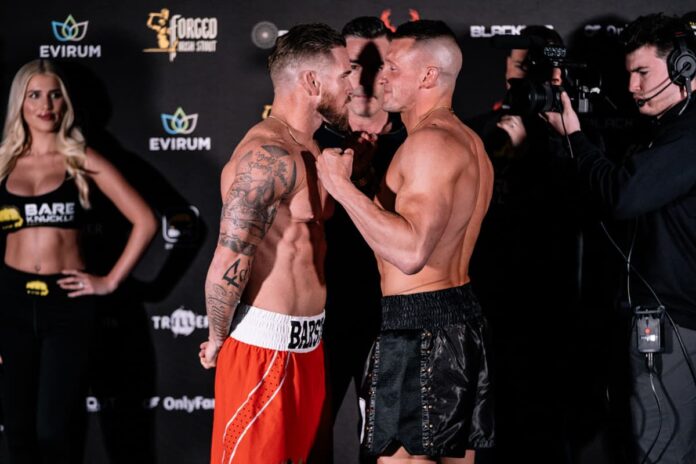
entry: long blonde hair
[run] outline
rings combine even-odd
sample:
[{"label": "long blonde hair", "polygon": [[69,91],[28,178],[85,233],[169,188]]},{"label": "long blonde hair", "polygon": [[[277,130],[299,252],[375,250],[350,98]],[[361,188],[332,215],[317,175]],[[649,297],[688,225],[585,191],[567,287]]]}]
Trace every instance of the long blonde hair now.
[{"label": "long blonde hair", "polygon": [[66,109],[57,132],[57,150],[66,157],[66,165],[69,176],[74,179],[78,189],[80,203],[86,209],[90,209],[88,173],[85,168],[86,154],[86,143],[83,135],[79,128],[74,126],[75,117],[72,103],[59,72],[51,61],[47,60],[37,59],[26,64],[19,69],[12,82],[10,92],[2,140],[0,144],[0,181],[6,178],[15,166],[17,158],[31,148],[31,135],[22,116],[22,108],[29,81],[35,75],[49,75],[55,77],[59,84],[66,105]]}]

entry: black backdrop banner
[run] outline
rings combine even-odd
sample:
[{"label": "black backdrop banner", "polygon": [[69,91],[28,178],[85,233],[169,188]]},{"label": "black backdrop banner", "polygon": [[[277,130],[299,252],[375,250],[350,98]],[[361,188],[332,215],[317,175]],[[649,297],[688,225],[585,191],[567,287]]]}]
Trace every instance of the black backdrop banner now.
[{"label": "black backdrop banner", "polygon": [[[491,36],[518,34],[525,24],[550,25],[572,44],[576,42],[615,38],[626,23],[639,15],[659,11],[682,15],[694,6],[686,0],[660,2],[600,0],[546,2],[429,0],[341,1],[200,0],[140,1],[69,0],[32,2],[7,0],[0,3],[0,103],[4,109],[12,77],[21,65],[40,56],[65,62],[79,120],[91,145],[111,160],[156,210],[161,222],[161,229],[130,280],[114,295],[105,299],[100,309],[99,348],[94,364],[91,394],[86,400],[89,422],[86,462],[202,463],[207,461],[213,410],[213,373],[202,370],[197,359],[198,345],[208,336],[202,286],[216,241],[220,206],[219,173],[244,132],[262,117],[273,96],[265,59],[276,35],[298,23],[324,22],[338,29],[355,16],[374,15],[393,26],[416,18],[444,19],[458,35],[465,56],[455,98],[454,109],[461,118],[487,111],[504,91],[504,51],[490,47]],[[88,245],[100,258],[90,268],[106,270],[116,257],[127,233],[126,223],[106,200],[99,199],[87,231]],[[356,462],[354,449],[338,451],[336,462]],[[339,421],[335,435],[354,435],[354,425]],[[616,75],[618,92],[625,87],[625,75]]]}]

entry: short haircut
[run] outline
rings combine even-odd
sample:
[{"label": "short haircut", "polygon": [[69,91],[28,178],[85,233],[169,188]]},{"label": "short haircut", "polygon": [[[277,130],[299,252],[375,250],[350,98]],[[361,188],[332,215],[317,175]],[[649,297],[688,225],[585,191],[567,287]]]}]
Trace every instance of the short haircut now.
[{"label": "short haircut", "polygon": [[393,39],[409,38],[413,38],[416,42],[426,40],[442,38],[450,38],[456,42],[456,36],[446,23],[440,20],[424,20],[420,20],[407,22],[399,26],[393,36]]},{"label": "short haircut", "polygon": [[693,32],[684,20],[675,16],[668,16],[661,13],[657,13],[639,17],[627,26],[621,34],[621,39],[623,43],[625,53],[628,54],[644,46],[649,45],[655,46],[657,50],[657,57],[664,58],[675,48],[675,38],[679,35],[683,36],[687,46],[693,51],[696,51],[694,36]]},{"label": "short haircut", "polygon": [[326,24],[319,23],[296,25],[277,39],[275,47],[268,60],[268,65],[271,76],[274,80],[282,70],[303,60],[330,56],[333,48],[346,45],[345,40],[339,33]]},{"label": "short haircut", "polygon": [[380,18],[371,16],[362,16],[353,19],[345,24],[341,32],[343,37],[352,36],[367,39],[372,39],[384,36],[391,38],[392,33]]}]

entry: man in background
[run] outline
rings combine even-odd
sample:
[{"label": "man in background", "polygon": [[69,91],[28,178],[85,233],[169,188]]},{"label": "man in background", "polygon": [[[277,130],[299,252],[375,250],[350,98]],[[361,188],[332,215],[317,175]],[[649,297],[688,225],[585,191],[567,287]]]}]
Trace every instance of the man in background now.
[{"label": "man in background", "polygon": [[[327,252],[326,261],[327,296],[327,318],[324,335],[327,358],[327,371],[332,422],[336,421],[337,414],[345,398],[355,397],[350,407],[353,414],[358,415],[357,390],[362,378],[369,349],[379,329],[381,292],[379,286],[379,275],[374,255],[340,204],[336,204],[333,216],[326,223]],[[359,17],[347,22],[342,31],[352,70],[350,77],[353,90],[348,108],[348,130],[324,122],[314,136],[320,148],[337,147],[353,149],[355,159],[351,180],[366,196],[374,195],[395,152],[406,137],[406,132],[398,113],[390,113],[382,109],[384,89],[377,81],[390,40],[391,32],[378,17]],[[353,395],[347,392],[352,381],[356,389]],[[358,431],[356,425],[349,429]]]}]

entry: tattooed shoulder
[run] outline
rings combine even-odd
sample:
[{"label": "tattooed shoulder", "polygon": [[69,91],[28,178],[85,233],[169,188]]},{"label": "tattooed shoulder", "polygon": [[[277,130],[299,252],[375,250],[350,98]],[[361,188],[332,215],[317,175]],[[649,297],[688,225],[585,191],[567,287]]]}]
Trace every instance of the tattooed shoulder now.
[{"label": "tattooed shoulder", "polygon": [[219,244],[244,254],[252,255],[256,248],[255,240],[261,240],[269,229],[275,217],[279,202],[294,190],[297,182],[297,162],[288,151],[278,145],[260,145],[242,155],[237,162],[235,174],[224,202],[221,219],[221,233]]},{"label": "tattooed shoulder", "polygon": [[289,152],[283,148],[279,146],[275,145],[262,145],[262,148],[274,156],[288,156]]}]

